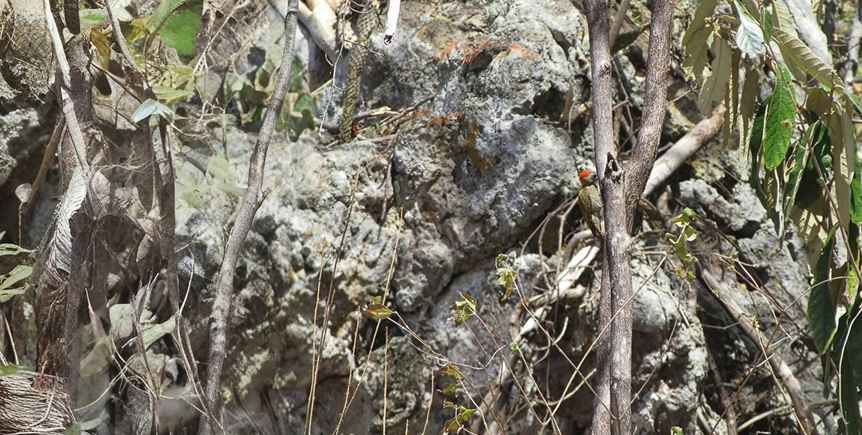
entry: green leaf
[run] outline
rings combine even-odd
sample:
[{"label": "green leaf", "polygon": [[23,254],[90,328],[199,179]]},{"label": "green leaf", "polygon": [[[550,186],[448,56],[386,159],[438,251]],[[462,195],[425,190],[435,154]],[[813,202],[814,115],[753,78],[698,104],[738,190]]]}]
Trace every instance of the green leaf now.
[{"label": "green leaf", "polygon": [[683,38],[683,46],[685,49],[685,60],[683,64],[683,68],[686,73],[692,75],[699,84],[703,81],[702,77],[704,69],[708,60],[709,39],[714,31],[714,25],[707,19],[713,15],[718,0],[702,0],[695,13],[694,19],[689,26]]},{"label": "green leaf", "polygon": [[100,8],[98,9],[83,9],[79,10],[81,33],[85,33],[90,29],[101,25],[107,22],[108,18],[106,10]]},{"label": "green leaf", "polygon": [[159,31],[159,35],[166,45],[175,49],[180,56],[190,57],[195,55],[196,49],[195,44],[201,23],[202,4],[199,3],[196,7],[185,9],[174,14],[167,18],[164,24]]},{"label": "green leaf", "polygon": [[713,49],[715,53],[715,57],[711,66],[711,75],[705,80],[698,99],[698,106],[703,113],[710,113],[714,107],[722,101],[727,91],[727,84],[730,78],[733,51],[725,40],[716,37],[713,44]]},{"label": "green leaf", "polygon": [[862,224],[862,168],[857,161],[856,169],[852,175],[851,186],[850,211],[850,219],[852,223],[857,225]]},{"label": "green leaf", "polygon": [[81,435],[81,428],[79,423],[75,423],[69,427],[64,431],[64,435]]},{"label": "green leaf", "polygon": [[783,163],[790,145],[796,113],[796,105],[793,95],[792,83],[790,82],[789,74],[781,67],[774,91],[770,98],[765,121],[763,152],[763,165],[768,170],[773,170]]},{"label": "green leaf", "polygon": [[826,64],[802,41],[798,37],[793,17],[785,4],[780,0],[773,3],[778,25],[773,31],[775,39],[786,61],[796,69],[803,71],[815,78],[819,84],[828,90],[832,90],[836,85],[840,86],[842,81],[835,73],[831,66]]},{"label": "green leaf", "polygon": [[389,318],[389,317],[396,312],[382,303],[374,303],[367,306],[364,310],[364,314],[368,317],[374,320],[384,320]]},{"label": "green leaf", "polygon": [[829,286],[831,259],[834,242],[835,227],[830,232],[827,240],[821,252],[815,268],[813,280],[807,308],[807,314],[811,333],[818,350],[822,353],[829,349],[832,338],[836,328],[835,317],[837,308],[834,295]]},{"label": "green leaf", "polygon": [[455,325],[460,325],[467,321],[471,317],[475,314],[477,305],[476,300],[468,294],[462,292],[459,300],[456,301],[453,308]]}]

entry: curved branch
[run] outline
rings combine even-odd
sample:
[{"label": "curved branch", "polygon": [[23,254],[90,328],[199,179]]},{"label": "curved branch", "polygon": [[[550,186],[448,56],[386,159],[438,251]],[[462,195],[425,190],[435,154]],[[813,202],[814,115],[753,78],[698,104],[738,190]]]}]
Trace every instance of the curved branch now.
[{"label": "curved branch", "polygon": [[285,20],[285,40],[279,74],[274,92],[265,116],[258,139],[250,157],[247,188],[239,207],[234,224],[225,247],[225,253],[219,272],[215,288],[215,299],[213,303],[210,327],[211,338],[206,379],[206,402],[210,417],[201,421],[199,435],[207,435],[212,432],[211,425],[222,426],[222,405],[219,399],[220,384],[227,347],[227,329],[234,289],[234,277],[237,262],[241,253],[243,244],[251,227],[260,202],[267,153],[289,85],[294,54],[294,45],[297,21],[298,0],[290,0]]}]

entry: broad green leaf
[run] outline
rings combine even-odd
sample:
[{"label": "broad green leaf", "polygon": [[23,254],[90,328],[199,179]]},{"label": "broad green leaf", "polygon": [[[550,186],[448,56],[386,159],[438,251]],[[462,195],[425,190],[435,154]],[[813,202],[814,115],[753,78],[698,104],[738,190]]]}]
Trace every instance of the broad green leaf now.
[{"label": "broad green leaf", "polygon": [[840,86],[841,80],[837,76],[831,66],[826,64],[802,41],[798,37],[793,18],[786,5],[780,0],[773,3],[778,25],[774,32],[775,39],[786,61],[815,78],[818,82],[828,90],[832,89],[836,84]]},{"label": "broad green leaf", "polygon": [[726,87],[730,76],[732,60],[732,50],[725,40],[716,37],[713,46],[715,54],[711,67],[711,75],[705,80],[698,99],[698,106],[703,113],[710,113],[714,107],[722,101],[727,91]]},{"label": "broad green leaf", "polygon": [[808,302],[807,312],[809,327],[817,349],[822,353],[827,351],[836,328],[835,317],[837,308],[835,302],[836,298],[832,293],[829,284],[831,260],[834,243],[834,236],[836,228],[833,228],[828,237],[827,241],[822,249],[815,267],[813,280]]},{"label": "broad green leaf", "polygon": [[201,24],[201,19],[202,3],[197,2],[197,5],[192,7],[181,10],[168,17],[159,31],[159,35],[166,45],[175,49],[180,56],[190,57],[195,55],[195,44]]},{"label": "broad green leaf", "polygon": [[26,290],[23,288],[14,288],[16,289],[0,290],[0,303],[4,303],[10,300],[12,298],[24,294]]},{"label": "broad green leaf", "polygon": [[793,95],[793,89],[787,72],[781,69],[778,74],[774,90],[769,102],[765,122],[763,149],[763,165],[768,170],[773,170],[783,163],[792,137],[796,113],[796,105]]}]

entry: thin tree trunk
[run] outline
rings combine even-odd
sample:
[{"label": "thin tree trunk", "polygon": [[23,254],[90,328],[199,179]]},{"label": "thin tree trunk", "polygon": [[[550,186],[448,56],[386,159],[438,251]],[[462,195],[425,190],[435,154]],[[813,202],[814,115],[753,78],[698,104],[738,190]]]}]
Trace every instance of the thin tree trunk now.
[{"label": "thin tree trunk", "polygon": [[235,222],[230,232],[215,288],[215,299],[213,303],[210,330],[211,337],[206,378],[206,399],[208,418],[203,418],[200,425],[199,435],[207,435],[212,433],[212,425],[222,428],[222,406],[219,395],[221,378],[227,347],[227,328],[234,291],[234,273],[237,261],[259,205],[267,153],[281,108],[288,89],[293,57],[297,18],[298,0],[290,0],[285,20],[284,48],[277,83],[263,122],[259,136],[251,155],[248,176],[248,187],[241,201]]},{"label": "thin tree trunk", "polygon": [[[590,38],[593,118],[592,123],[595,151],[596,174],[602,184],[608,155],[617,152],[613,139],[611,62],[609,41],[608,5],[606,0],[588,0],[586,4]],[[611,403],[610,378],[612,361],[610,357],[612,341],[610,336],[599,336],[597,346],[597,369],[595,390],[598,397],[594,400],[592,430],[593,435],[606,435],[611,433],[611,413],[607,405]],[[607,248],[603,256],[603,273],[599,312],[600,322],[598,330],[602,330],[611,319],[613,310],[613,298],[608,263]]]},{"label": "thin tree trunk", "polygon": [[[652,16],[644,109],[637,143],[634,148],[632,161],[624,167],[619,158],[618,149],[613,140],[611,69],[607,0],[588,0],[586,4],[590,35],[593,112],[593,129],[595,147],[596,172],[602,192],[605,235],[604,240],[604,258],[599,331],[612,321],[610,338],[599,337],[598,353],[604,356],[609,348],[610,357],[601,356],[596,390],[599,397],[594,404],[592,431],[594,435],[616,434],[627,435],[631,433],[631,403],[632,289],[629,250],[636,207],[652,169],[666,111],[671,24],[674,0],[656,0]],[[610,413],[604,406],[605,392],[609,392],[611,407]]]}]

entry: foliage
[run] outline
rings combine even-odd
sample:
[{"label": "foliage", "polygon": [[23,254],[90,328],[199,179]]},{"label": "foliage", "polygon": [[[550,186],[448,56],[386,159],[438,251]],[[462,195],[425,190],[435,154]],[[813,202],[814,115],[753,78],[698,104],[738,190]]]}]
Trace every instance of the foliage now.
[{"label": "foliage", "polygon": [[686,207],[683,211],[672,220],[672,224],[676,228],[676,232],[667,234],[667,238],[671,246],[674,258],[679,262],[679,266],[675,267],[677,274],[681,277],[690,281],[694,279],[694,268],[696,261],[690,250],[689,243],[697,239],[698,235],[693,225],[693,223],[697,217],[696,212]]},{"label": "foliage", "polygon": [[508,300],[514,290],[517,278],[517,273],[514,264],[514,259],[511,255],[501,254],[495,258],[495,265],[498,285],[503,288],[504,293],[502,297],[503,301]]},{"label": "foliage", "polygon": [[453,317],[456,325],[461,325],[476,313],[476,309],[477,303],[475,299],[468,294],[462,292],[459,299],[454,303],[453,310]]},{"label": "foliage", "polygon": [[[26,282],[30,277],[32,273],[32,266],[28,264],[17,264],[8,272],[4,274],[0,274],[0,304],[8,301],[13,297],[25,293]],[[25,256],[31,254],[33,251],[25,249],[17,245],[8,243],[0,244],[0,257],[15,257],[20,255]]]},{"label": "foliage", "polygon": [[[833,372],[831,366],[838,367],[839,396],[846,433],[858,433],[860,426],[857,391],[862,385],[862,376],[849,367],[859,367],[858,352],[846,352],[857,340],[853,320],[859,312],[859,225],[862,219],[862,171],[856,157],[856,132],[851,118],[859,109],[858,97],[847,88],[832,66],[819,58],[799,37],[793,17],[784,1],[773,1],[764,6],[752,0],[731,0],[727,9],[718,8],[718,0],[705,0],[700,3],[685,36],[685,71],[700,89],[700,106],[707,110],[720,101],[727,106],[732,121],[725,123],[725,140],[735,141],[743,158],[750,166],[749,182],[765,204],[781,240],[790,226],[794,226],[804,240],[813,241],[809,261],[813,269],[807,313],[812,337],[818,351],[824,355],[825,383],[829,385]],[[687,252],[681,235],[670,240],[678,257],[685,258]],[[734,140],[729,133],[738,120],[742,123],[741,135]],[[759,98],[764,85],[771,90],[763,100]],[[837,250],[845,248],[848,255],[834,255]],[[836,316],[843,311],[841,318],[836,323]]]}]

